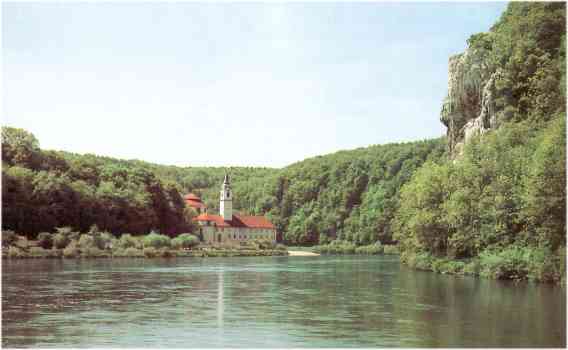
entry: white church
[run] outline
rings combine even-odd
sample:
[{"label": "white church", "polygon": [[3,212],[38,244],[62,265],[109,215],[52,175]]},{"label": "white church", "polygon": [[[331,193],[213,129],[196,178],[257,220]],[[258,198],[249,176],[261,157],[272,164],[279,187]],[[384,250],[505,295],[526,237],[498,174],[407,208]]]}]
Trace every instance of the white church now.
[{"label": "white church", "polygon": [[276,228],[268,219],[263,216],[244,216],[233,212],[232,205],[233,196],[230,184],[230,179],[228,174],[226,174],[220,192],[220,213],[217,215],[207,213],[207,208],[200,198],[191,193],[185,196],[185,200],[187,205],[195,209],[199,215],[194,220],[199,224],[199,232],[204,242],[211,243],[235,243],[258,239],[267,239],[276,242]]}]

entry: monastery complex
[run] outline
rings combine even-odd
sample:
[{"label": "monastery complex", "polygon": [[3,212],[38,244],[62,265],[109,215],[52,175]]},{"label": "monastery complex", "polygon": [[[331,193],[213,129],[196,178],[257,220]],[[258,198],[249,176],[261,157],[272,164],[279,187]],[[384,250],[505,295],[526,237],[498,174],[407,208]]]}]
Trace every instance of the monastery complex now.
[{"label": "monastery complex", "polygon": [[209,214],[206,206],[199,197],[191,193],[185,196],[185,200],[186,204],[194,209],[199,215],[193,219],[199,224],[199,236],[204,242],[211,243],[234,243],[257,239],[267,239],[272,241],[276,241],[276,228],[268,219],[263,216],[245,216],[234,213],[232,204],[233,196],[231,188],[229,175],[225,175],[220,194],[220,211],[219,215]]}]

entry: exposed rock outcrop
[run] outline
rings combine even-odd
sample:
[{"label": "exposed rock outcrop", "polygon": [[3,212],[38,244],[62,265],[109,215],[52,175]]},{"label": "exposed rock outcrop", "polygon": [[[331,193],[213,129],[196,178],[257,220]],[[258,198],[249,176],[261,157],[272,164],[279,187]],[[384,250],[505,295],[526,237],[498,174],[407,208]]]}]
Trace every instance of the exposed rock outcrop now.
[{"label": "exposed rock outcrop", "polygon": [[452,158],[458,157],[462,153],[464,144],[475,135],[483,134],[488,130],[496,127],[495,106],[495,83],[499,76],[499,71],[492,73],[487,62],[488,49],[480,48],[470,48],[463,53],[450,57],[449,65],[448,94],[444,101],[441,112],[441,122],[447,127],[448,147]]}]

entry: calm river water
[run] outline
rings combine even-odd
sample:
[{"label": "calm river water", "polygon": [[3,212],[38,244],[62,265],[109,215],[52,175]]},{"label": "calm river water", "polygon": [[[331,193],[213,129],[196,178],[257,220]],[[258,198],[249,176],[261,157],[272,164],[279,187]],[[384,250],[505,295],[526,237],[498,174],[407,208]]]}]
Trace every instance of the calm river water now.
[{"label": "calm river water", "polygon": [[323,256],[319,257],[263,257],[154,259],[32,260],[2,260],[2,347],[15,347],[288,347],[564,347],[566,343],[566,290],[556,286],[495,281],[467,277],[455,277],[411,270],[400,265],[397,257]]}]

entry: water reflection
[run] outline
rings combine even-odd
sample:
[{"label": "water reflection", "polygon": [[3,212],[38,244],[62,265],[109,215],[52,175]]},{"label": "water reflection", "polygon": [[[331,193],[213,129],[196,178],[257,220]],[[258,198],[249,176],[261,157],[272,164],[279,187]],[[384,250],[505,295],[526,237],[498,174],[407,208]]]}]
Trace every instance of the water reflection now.
[{"label": "water reflection", "polygon": [[223,295],[224,287],[223,274],[223,270],[221,269],[218,273],[218,286],[217,307],[217,323],[219,328],[222,329],[223,327],[223,321],[224,313],[223,315],[224,307],[224,293]]},{"label": "water reflection", "polygon": [[260,257],[250,258],[178,259],[150,260],[139,259],[91,260],[3,261],[2,288],[2,345],[10,347],[336,347],[446,347],[465,346],[520,347],[565,346],[565,292],[560,288],[546,285],[520,284],[441,275],[409,270],[399,264],[395,257]]}]

